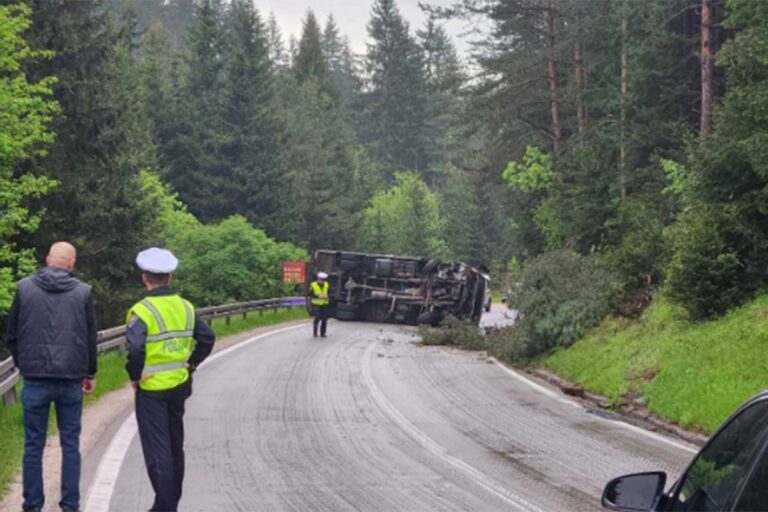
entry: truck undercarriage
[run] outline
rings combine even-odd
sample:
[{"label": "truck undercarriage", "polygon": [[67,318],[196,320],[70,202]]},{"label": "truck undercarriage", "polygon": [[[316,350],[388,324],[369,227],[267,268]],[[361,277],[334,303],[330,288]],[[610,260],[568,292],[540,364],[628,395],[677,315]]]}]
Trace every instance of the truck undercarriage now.
[{"label": "truck undercarriage", "polygon": [[366,254],[362,253],[323,250],[314,252],[310,266],[311,276],[324,271],[329,277],[332,316],[341,320],[355,320],[409,324],[437,324],[448,315],[478,323],[482,314],[486,281],[480,270],[461,262],[443,262],[437,259]]}]

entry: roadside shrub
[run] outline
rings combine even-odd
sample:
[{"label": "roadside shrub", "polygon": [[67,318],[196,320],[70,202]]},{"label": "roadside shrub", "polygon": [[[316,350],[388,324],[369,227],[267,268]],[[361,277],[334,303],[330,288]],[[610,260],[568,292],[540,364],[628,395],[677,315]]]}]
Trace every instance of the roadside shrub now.
[{"label": "roadside shrub", "polygon": [[286,260],[307,260],[306,252],[288,243],[278,243],[271,239],[261,230],[253,227],[243,217],[233,216],[217,224],[195,226],[184,239],[178,238],[169,243],[169,247],[176,253],[180,260],[177,276],[177,290],[199,306],[214,305],[290,295],[293,291],[293,286],[282,283],[281,263]]},{"label": "roadside shrub", "polygon": [[611,274],[600,266],[594,258],[584,257],[570,250],[558,250],[539,256],[526,264],[520,285],[514,289],[509,299],[509,306],[519,312],[518,324],[505,335],[499,335],[494,341],[492,351],[502,358],[512,361],[527,361],[560,347],[569,346],[602,320],[609,312],[613,290]]},{"label": "roadside shrub", "polygon": [[608,223],[610,233],[620,233],[616,245],[608,246],[600,257],[600,261],[616,277],[616,292],[613,298],[615,312],[623,316],[633,318],[638,317],[651,301],[653,291],[662,284],[670,258],[669,244],[664,235],[664,227],[660,213],[655,205],[629,199],[619,207],[617,216]]},{"label": "roadside shrub", "polygon": [[215,224],[204,224],[197,220],[157,176],[149,172],[142,172],[143,190],[146,200],[158,213],[153,230],[156,238],[150,242],[166,247],[174,252],[180,261],[174,280],[174,288],[199,307],[283,296],[293,293],[293,287],[282,283],[281,263],[286,260],[305,260],[309,257],[305,251],[291,244],[278,242],[268,237],[264,231],[253,226],[243,217],[233,216]]},{"label": "roadside shrub", "polygon": [[485,350],[488,348],[486,340],[476,325],[470,321],[464,320],[459,320],[452,316],[448,316],[439,327],[433,327],[422,325],[419,329],[419,333],[422,340],[422,344],[427,345],[455,346],[467,350]]},{"label": "roadside shrub", "polygon": [[669,271],[668,283],[670,296],[684,306],[694,320],[701,320],[718,316],[748,300],[757,291],[764,281],[766,263],[766,242],[753,235],[724,209],[707,208],[703,206],[695,211],[688,211],[672,231],[675,252]]}]

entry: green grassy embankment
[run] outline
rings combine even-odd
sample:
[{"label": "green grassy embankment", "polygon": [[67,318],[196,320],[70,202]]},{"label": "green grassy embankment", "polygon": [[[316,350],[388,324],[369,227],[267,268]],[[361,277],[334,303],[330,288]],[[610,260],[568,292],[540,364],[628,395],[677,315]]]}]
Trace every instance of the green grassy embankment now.
[{"label": "green grassy embankment", "polygon": [[539,361],[539,366],[549,369],[617,402],[642,395],[650,410],[660,417],[688,428],[712,432],[741,403],[756,392],[768,387],[768,296],[763,296],[752,302],[732,311],[722,318],[703,323],[692,323],[686,320],[682,309],[662,299],[657,300],[638,320],[609,319],[571,347],[557,352]]},{"label": "green grassy embankment", "polygon": [[[15,406],[5,407],[0,404],[0,462],[0,498],[4,496],[21,465],[24,435],[21,406],[18,402]],[[296,307],[289,309],[282,309],[275,312],[268,310],[261,315],[251,312],[245,320],[239,316],[232,318],[229,326],[223,318],[214,320],[212,326],[218,337],[223,337],[258,328],[295,320],[309,318],[305,308]],[[127,376],[124,369],[125,353],[119,350],[100,355],[97,377],[97,387],[93,394],[86,397],[85,402],[86,406],[108,393],[124,386],[127,382]],[[51,432],[54,432],[55,418],[52,412],[50,424]],[[18,395],[20,400],[21,386],[18,386]]]}]

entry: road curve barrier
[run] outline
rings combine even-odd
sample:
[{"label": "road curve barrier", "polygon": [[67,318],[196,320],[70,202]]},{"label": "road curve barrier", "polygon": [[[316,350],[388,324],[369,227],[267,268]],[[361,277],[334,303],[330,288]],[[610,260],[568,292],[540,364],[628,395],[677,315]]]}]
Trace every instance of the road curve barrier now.
[{"label": "road curve barrier", "polygon": [[[282,308],[306,307],[306,297],[280,297],[282,298],[269,299],[201,308],[196,310],[201,318],[210,324],[215,318],[224,318],[228,326],[232,316],[241,315],[244,320],[249,313],[257,312],[261,315],[267,310],[277,311]],[[12,358],[0,361],[0,395],[6,406],[16,403],[17,399],[16,387],[20,379],[19,371],[14,365]],[[126,342],[125,337],[126,327],[124,325],[103,330],[98,333],[97,349],[99,353],[122,348]]]}]

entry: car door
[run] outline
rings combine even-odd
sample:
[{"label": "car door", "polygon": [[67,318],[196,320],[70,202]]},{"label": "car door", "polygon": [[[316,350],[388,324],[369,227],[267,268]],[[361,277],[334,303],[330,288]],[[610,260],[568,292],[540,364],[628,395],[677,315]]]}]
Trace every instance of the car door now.
[{"label": "car door", "polygon": [[[706,512],[740,510],[737,506],[747,483],[753,484],[752,475],[758,461],[764,462],[762,455],[765,449],[766,435],[768,424],[768,397],[764,396],[746,405],[731,418],[701,451],[675,487],[668,510]],[[763,494],[755,494],[754,499],[764,497],[765,489],[759,489]],[[765,510],[768,506],[764,504],[760,510]]]},{"label": "car door", "polygon": [[764,442],[761,454],[754,467],[747,483],[741,493],[735,509],[739,511],[763,511],[768,510],[768,448]]}]

